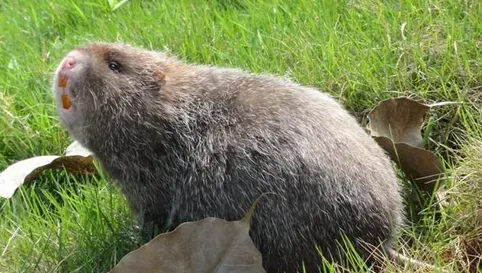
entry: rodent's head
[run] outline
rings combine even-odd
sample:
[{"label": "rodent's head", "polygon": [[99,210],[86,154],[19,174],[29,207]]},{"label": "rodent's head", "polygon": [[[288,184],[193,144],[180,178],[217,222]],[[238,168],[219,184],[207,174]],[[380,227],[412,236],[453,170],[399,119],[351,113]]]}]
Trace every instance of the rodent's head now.
[{"label": "rodent's head", "polygon": [[123,121],[131,120],[132,123],[140,122],[151,106],[148,101],[156,100],[160,98],[165,81],[165,73],[167,57],[161,53],[142,49],[123,44],[103,43],[90,43],[70,51],[61,62],[54,75],[53,86],[59,116],[62,124],[71,134],[75,138],[85,144],[88,127],[103,128],[107,131],[111,125],[121,126]]}]

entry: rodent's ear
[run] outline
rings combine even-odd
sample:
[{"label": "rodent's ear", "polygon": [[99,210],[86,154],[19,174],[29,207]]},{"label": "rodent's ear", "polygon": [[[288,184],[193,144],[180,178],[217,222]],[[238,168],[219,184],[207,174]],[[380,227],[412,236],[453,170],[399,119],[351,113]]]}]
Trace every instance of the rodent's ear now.
[{"label": "rodent's ear", "polygon": [[161,70],[156,70],[155,72],[154,70],[153,76],[158,82],[160,86],[164,85],[165,81],[165,74],[160,71]]}]

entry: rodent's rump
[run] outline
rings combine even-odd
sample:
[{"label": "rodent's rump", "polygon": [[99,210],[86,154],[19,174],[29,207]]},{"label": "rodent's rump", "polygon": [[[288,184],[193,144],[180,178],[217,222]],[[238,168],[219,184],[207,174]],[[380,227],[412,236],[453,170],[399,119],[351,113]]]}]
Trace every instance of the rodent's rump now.
[{"label": "rodent's rump", "polygon": [[134,213],[145,226],[154,224],[161,228],[173,228],[183,222],[215,217],[231,220],[240,219],[255,199],[265,192],[277,193],[262,197],[253,217],[250,235],[263,256],[263,265],[268,272],[296,272],[303,264],[312,273],[322,261],[315,248],[315,243],[327,259],[342,262],[343,258],[337,243],[343,246],[342,235],[351,240],[362,256],[367,254],[359,242],[390,247],[392,238],[402,221],[401,199],[394,171],[388,158],[382,150],[332,96],[277,76],[252,74],[241,70],[188,64],[162,53],[121,44],[93,43],[77,48],[68,54],[57,69],[54,84],[60,121],[73,137],[93,152],[105,170],[124,192]]}]

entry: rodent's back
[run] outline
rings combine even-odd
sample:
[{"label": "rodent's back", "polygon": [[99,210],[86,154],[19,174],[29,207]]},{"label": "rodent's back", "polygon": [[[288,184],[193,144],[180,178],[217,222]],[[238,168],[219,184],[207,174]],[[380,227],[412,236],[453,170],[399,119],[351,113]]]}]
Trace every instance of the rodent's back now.
[{"label": "rodent's back", "polygon": [[[289,80],[267,75],[254,75],[239,70],[214,68],[201,66],[197,76],[205,81],[193,81],[189,90],[197,90],[198,98],[184,110],[193,120],[202,121],[208,125],[197,124],[200,131],[193,130],[194,134],[200,136],[199,142],[206,142],[207,146],[221,148],[238,147],[240,153],[256,152],[271,156],[274,163],[287,168],[298,169],[287,161],[303,163],[308,169],[330,177],[330,186],[336,194],[356,192],[356,195],[370,194],[376,189],[380,198],[387,198],[385,204],[399,204],[398,188],[390,161],[383,151],[366,133],[341,105],[330,96],[313,88],[301,86]],[[210,148],[202,152],[208,155],[212,154]],[[225,139],[231,139],[232,143],[227,143]],[[216,142],[220,145],[208,145]]]},{"label": "rodent's back", "polygon": [[[336,233],[344,230],[350,239],[359,238],[376,245],[381,237],[389,241],[401,218],[399,214],[400,201],[395,177],[388,159],[351,117],[330,97],[315,90],[268,76],[256,76],[233,70],[219,70],[202,68],[191,86],[185,88],[194,92],[193,97],[183,110],[186,119],[178,124],[176,139],[182,143],[179,153],[183,158],[172,165],[176,172],[185,174],[171,191],[172,199],[167,218],[173,227],[185,221],[198,220],[210,216],[233,220],[239,219],[256,198],[265,192],[273,192],[279,195],[263,197],[270,201],[262,202],[256,211],[251,234],[267,260],[266,265],[271,268],[276,267],[282,257],[290,256],[297,261],[311,256],[308,244],[318,242],[323,252],[336,257],[335,240],[343,239]],[[288,246],[276,249],[278,245]],[[317,262],[316,256],[310,257]]]},{"label": "rodent's back", "polygon": [[[146,83],[147,76],[127,75],[129,81],[108,81],[99,73],[95,87],[84,81],[72,83],[78,90],[89,91],[78,97],[78,103],[94,97],[91,101],[108,101],[105,105],[86,104],[89,109],[78,106],[83,122],[82,129],[70,130],[73,135],[94,152],[108,173],[117,180],[136,214],[145,221],[152,221],[163,227],[172,228],[183,222],[215,216],[229,220],[240,219],[255,199],[265,192],[277,193],[262,198],[253,218],[251,236],[263,254],[264,264],[269,273],[279,269],[294,270],[304,261],[310,269],[321,262],[310,244],[318,243],[324,254],[339,259],[335,240],[341,240],[339,232],[343,231],[351,240],[360,239],[376,245],[382,240],[390,241],[401,220],[400,199],[394,173],[386,155],[335,100],[321,92],[277,77],[251,74],[238,70],[188,65],[159,58],[163,81],[156,90],[155,84]],[[107,91],[102,91],[102,82],[106,82]]]}]

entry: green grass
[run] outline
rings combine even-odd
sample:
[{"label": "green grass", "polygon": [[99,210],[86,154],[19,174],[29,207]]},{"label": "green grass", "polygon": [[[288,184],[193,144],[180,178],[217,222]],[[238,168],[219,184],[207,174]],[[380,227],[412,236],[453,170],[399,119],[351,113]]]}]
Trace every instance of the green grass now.
[{"label": "green grass", "polygon": [[[381,100],[404,95],[426,102],[455,101],[464,103],[436,108],[430,113],[428,129],[424,132],[428,140],[427,147],[444,159],[449,177],[448,185],[451,201],[436,219],[430,207],[400,234],[400,240],[409,242],[405,247],[408,255],[433,263],[441,263],[453,272],[470,269],[463,262],[466,254],[482,255],[482,217],[480,201],[476,198],[482,194],[480,163],[482,138],[482,4],[478,0],[466,1],[437,0],[429,1],[377,1],[371,0],[349,1],[328,0],[320,1],[243,0],[177,1],[128,1],[114,11],[107,1],[39,1],[16,0],[0,2],[0,171],[16,161],[35,155],[60,154],[71,141],[58,122],[50,89],[51,75],[60,60],[67,51],[84,42],[96,40],[127,42],[139,46],[167,51],[191,62],[242,68],[254,72],[286,75],[303,84],[321,88],[339,98],[363,125],[366,121],[365,114]],[[136,247],[130,215],[123,198],[103,177],[79,177],[53,172],[48,172],[34,183],[22,188],[9,200],[0,200],[0,272],[105,272],[129,251]]]}]

